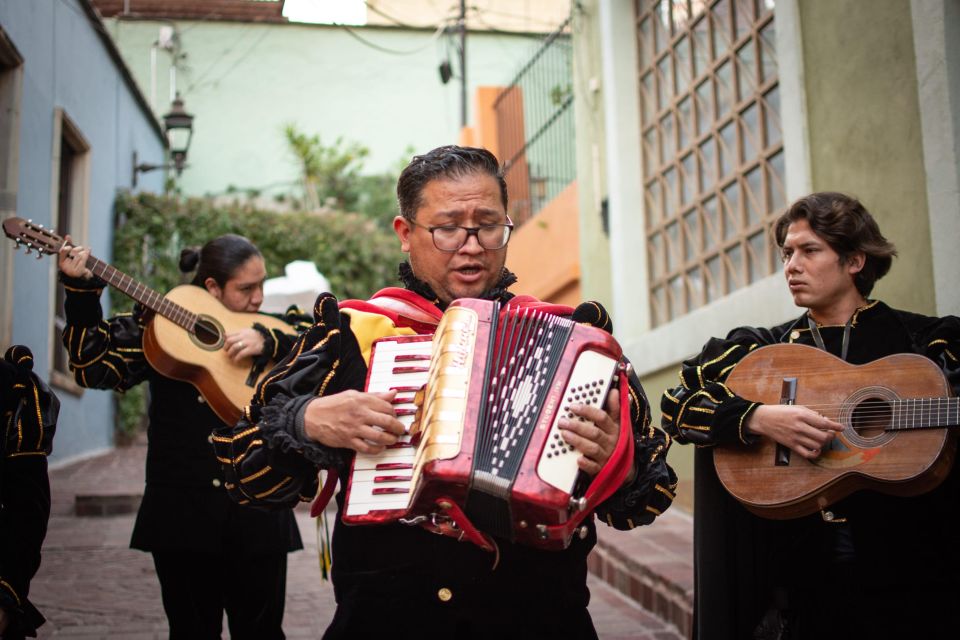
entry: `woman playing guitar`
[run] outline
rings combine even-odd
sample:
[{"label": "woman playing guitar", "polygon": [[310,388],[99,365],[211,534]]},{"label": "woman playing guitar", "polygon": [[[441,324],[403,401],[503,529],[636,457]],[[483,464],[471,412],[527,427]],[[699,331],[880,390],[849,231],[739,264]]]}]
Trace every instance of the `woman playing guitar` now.
[{"label": "woman playing guitar", "polygon": [[[161,375],[149,365],[144,355],[144,332],[149,320],[139,304],[132,313],[105,319],[98,299],[105,283],[86,269],[89,249],[69,245],[69,239],[59,255],[61,278],[66,290],[65,308],[67,323],[62,337],[78,384],[86,387],[124,391],[146,380],[150,393],[146,487],[132,536],[131,547],[152,553],[172,638],[221,638],[222,614],[226,610],[232,638],[283,639],[281,626],[284,606],[287,552],[303,548],[292,511],[265,512],[237,505],[226,495],[222,472],[211,445],[212,430],[224,425],[193,385]],[[197,271],[192,284],[204,289],[232,312],[257,312],[263,300],[264,261],[258,249],[244,237],[226,234],[207,243],[201,250],[187,249],[181,254],[180,267],[183,272]],[[273,359],[286,355],[295,340],[296,327],[283,334],[257,325],[226,333],[221,349],[234,361],[252,358]],[[290,310],[284,318],[289,324],[310,320]]]},{"label": "woman playing guitar", "polygon": [[[727,381],[741,360],[761,347],[783,343],[800,344],[824,351],[853,365],[863,365],[894,354],[921,354],[941,368],[955,395],[960,388],[960,318],[934,318],[890,308],[881,301],[867,299],[876,280],[888,273],[895,251],[859,200],[837,193],[816,193],[796,201],[777,221],[774,232],[782,253],[786,282],[796,305],[807,310],[800,318],[773,328],[740,327],[723,339],[711,339],[700,354],[683,363],[680,386],[666,391],[662,399],[663,427],[680,442],[697,444],[695,475],[696,614],[698,638],[952,638],[960,624],[960,475],[954,467],[940,476],[937,488],[906,498],[875,490],[861,490],[822,506],[811,515],[788,520],[766,520],[751,514],[721,487],[713,466],[714,447],[747,450],[771,441],[779,445],[773,465],[812,465],[830,453],[832,464],[842,464],[841,434],[848,428],[835,413],[831,419],[826,408],[790,403],[786,383],[784,401],[739,396]],[[803,367],[797,365],[796,385],[805,386]],[[880,389],[885,381],[875,378],[868,384]],[[954,455],[952,439],[944,453],[948,458]],[[777,390],[785,376],[777,375]]]}]

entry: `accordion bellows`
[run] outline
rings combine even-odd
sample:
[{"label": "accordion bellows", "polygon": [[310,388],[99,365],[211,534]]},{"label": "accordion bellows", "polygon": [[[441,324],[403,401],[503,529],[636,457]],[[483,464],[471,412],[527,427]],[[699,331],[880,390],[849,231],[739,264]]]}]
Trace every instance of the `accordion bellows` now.
[{"label": "accordion bellows", "polygon": [[371,524],[398,520],[411,524],[447,524],[447,528],[477,530],[486,535],[548,549],[567,547],[575,529],[596,503],[616,489],[632,463],[632,439],[627,411],[617,450],[602,473],[592,480],[577,470],[578,452],[564,442],[557,424],[562,417],[575,418],[566,408],[575,402],[602,407],[611,385],[624,377],[620,372],[621,348],[607,332],[533,309],[503,309],[495,302],[466,299],[455,301],[445,313],[433,336],[403,336],[381,339],[374,344],[367,380],[367,391],[397,390],[395,410],[410,432],[398,444],[377,455],[356,454],[352,470],[343,518],[347,524]]}]

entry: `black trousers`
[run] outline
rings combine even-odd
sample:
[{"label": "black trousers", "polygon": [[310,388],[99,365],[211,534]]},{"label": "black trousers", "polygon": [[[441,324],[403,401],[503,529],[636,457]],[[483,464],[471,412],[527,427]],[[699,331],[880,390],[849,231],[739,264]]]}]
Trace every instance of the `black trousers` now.
[{"label": "black trousers", "polygon": [[597,634],[588,610],[584,607],[570,607],[559,604],[528,602],[524,599],[496,598],[496,594],[467,603],[457,603],[458,596],[446,604],[429,597],[418,598],[408,591],[371,599],[368,594],[341,594],[334,617],[323,636],[323,640],[379,640],[434,635],[460,640],[481,640],[522,638],[526,640],[555,640],[568,638],[578,640],[597,640]]},{"label": "black trousers", "polygon": [[221,638],[223,615],[225,611],[232,640],[283,640],[282,621],[284,612],[287,558],[287,553],[263,554],[215,554],[173,551],[161,551],[152,553],[161,588],[163,605],[168,620],[170,640],[204,640]]}]

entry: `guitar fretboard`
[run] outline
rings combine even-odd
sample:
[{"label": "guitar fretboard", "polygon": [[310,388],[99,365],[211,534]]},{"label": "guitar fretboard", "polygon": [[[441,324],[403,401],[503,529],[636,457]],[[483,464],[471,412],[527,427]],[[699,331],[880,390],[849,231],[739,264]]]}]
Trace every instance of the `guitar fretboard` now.
[{"label": "guitar fretboard", "polygon": [[194,333],[198,318],[197,314],[191,312],[126,274],[91,255],[85,265],[95,274],[111,285],[151,310],[175,323],[189,332]]},{"label": "guitar fretboard", "polygon": [[960,425],[960,398],[954,397],[936,397],[934,398],[908,399],[891,401],[891,407],[893,412],[891,425],[888,430],[903,430],[925,428],[947,427]]}]

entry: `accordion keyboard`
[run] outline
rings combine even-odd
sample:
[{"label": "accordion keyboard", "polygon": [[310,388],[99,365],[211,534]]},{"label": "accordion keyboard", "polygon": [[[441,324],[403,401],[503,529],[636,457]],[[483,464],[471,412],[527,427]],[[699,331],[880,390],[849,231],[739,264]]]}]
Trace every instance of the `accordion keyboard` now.
[{"label": "accordion keyboard", "polygon": [[[407,509],[411,498],[412,472],[418,449],[410,443],[411,435],[402,436],[397,444],[381,453],[373,455],[357,453],[355,457],[346,516],[364,515],[373,511]],[[432,343],[428,335],[420,340],[404,341],[383,340],[377,342],[367,384],[367,392],[382,392],[394,389],[398,392],[393,404],[398,418],[409,431],[416,410],[414,399],[416,393],[428,380]]]}]

